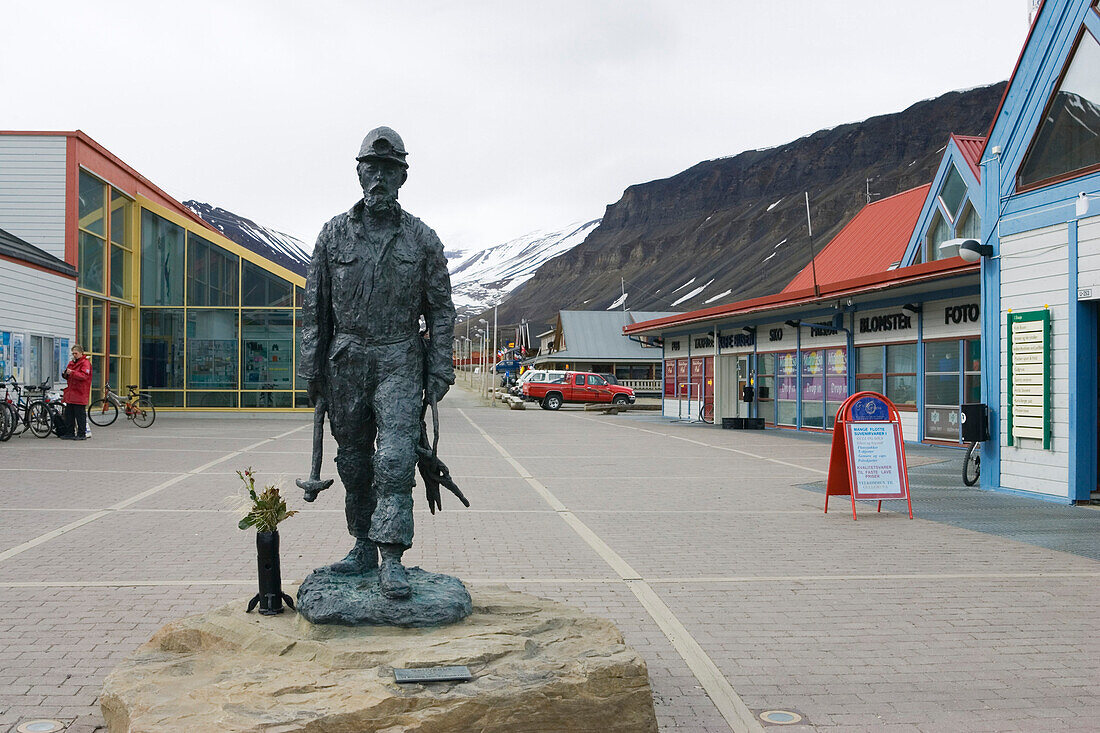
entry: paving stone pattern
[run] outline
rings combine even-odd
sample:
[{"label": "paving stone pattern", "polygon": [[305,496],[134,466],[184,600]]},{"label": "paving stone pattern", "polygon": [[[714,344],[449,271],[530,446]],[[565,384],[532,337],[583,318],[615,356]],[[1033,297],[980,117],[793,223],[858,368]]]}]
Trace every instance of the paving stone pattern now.
[{"label": "paving stone pattern", "polygon": [[[732,729],[684,658],[595,544],[611,549],[654,591],[751,710],[797,710],[807,721],[783,730],[972,731],[1100,730],[1100,644],[1094,632],[1100,600],[1100,512],[962,488],[958,480],[961,451],[920,447],[909,448],[916,520],[908,521],[895,501],[881,515],[865,504],[854,523],[843,500],[824,516],[820,482],[827,467],[829,439],[774,431],[728,431],[708,426],[670,423],[649,412],[604,416],[573,409],[515,411],[486,408],[458,388],[443,402],[441,454],[473,505],[466,511],[446,494],[443,512],[433,517],[416,505],[416,544],[405,557],[410,564],[476,581],[500,582],[611,618],[648,662],[661,731],[696,733]],[[0,732],[34,717],[59,718],[83,733],[102,727],[96,698],[105,674],[167,621],[255,593],[254,535],[237,530],[234,508],[241,494],[235,470],[252,465],[263,480],[281,482],[292,507],[303,511],[281,527],[283,577],[296,580],[348,550],[339,481],[309,506],[292,483],[309,467],[310,418],[202,418],[164,413],[147,432],[125,424],[95,429],[92,440],[77,444],[22,436],[0,446]],[[476,428],[483,431],[593,533],[586,540]],[[324,475],[336,478],[328,440]]]}]

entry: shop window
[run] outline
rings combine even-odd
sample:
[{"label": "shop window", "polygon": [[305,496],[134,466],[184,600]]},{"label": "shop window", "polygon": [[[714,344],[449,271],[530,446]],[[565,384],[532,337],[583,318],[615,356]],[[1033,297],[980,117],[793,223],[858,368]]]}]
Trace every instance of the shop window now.
[{"label": "shop window", "polygon": [[837,412],[848,395],[847,360],[847,352],[845,348],[826,349],[826,407],[826,428],[832,429]]},{"label": "shop window", "polygon": [[276,390],[290,390],[293,386],[293,354],[294,342],[292,328],[293,321],[292,310],[243,310],[241,314],[242,344],[241,389],[269,392]]},{"label": "shop window", "polygon": [[775,424],[775,371],[776,355],[772,353],[758,354],[757,361],[756,392],[758,411],[758,417],[764,418],[765,422],[769,424]]},{"label": "shop window", "polygon": [[899,407],[906,406],[916,407],[917,353],[917,344],[913,342],[900,344],[890,344],[886,346],[886,372],[884,378],[886,397]]},{"label": "shop window", "polygon": [[[30,335],[26,384],[35,386],[47,381],[53,384],[56,380],[59,371],[56,350],[55,339],[51,337]],[[69,355],[64,355],[67,363]]]},{"label": "shop window", "polygon": [[194,233],[188,232],[187,303],[189,307],[198,306],[233,307],[238,306],[238,294],[239,258],[229,253]]},{"label": "shop window", "polygon": [[[184,313],[183,309],[146,309],[141,312],[141,365],[142,387],[147,388],[159,388],[182,389],[184,385],[183,373],[185,328]],[[179,401],[182,407],[182,392]]]},{"label": "shop window", "polygon": [[797,412],[797,357],[796,352],[783,352],[775,354],[776,362],[776,376],[777,388],[776,411],[776,425],[796,426]]},{"label": "shop window", "polygon": [[242,306],[255,307],[288,307],[292,306],[293,287],[290,283],[264,270],[251,262],[244,261],[242,271]]},{"label": "shop window", "polygon": [[200,409],[225,408],[238,408],[238,393],[234,391],[200,391],[188,390],[186,394],[186,407]]},{"label": "shop window", "polygon": [[304,298],[304,291],[302,288],[295,286],[294,291],[294,305],[296,308],[300,308],[303,306]]},{"label": "shop window", "polygon": [[1082,29],[1079,39],[1061,80],[1045,111],[1034,138],[1019,168],[1017,183],[1020,189],[1032,188],[1100,168],[1100,43],[1086,30]]},{"label": "shop window", "polygon": [[964,389],[964,402],[971,403],[981,402],[981,339],[969,339],[964,342]]},{"label": "shop window", "polygon": [[866,346],[856,348],[856,391],[869,391],[883,393],[883,370],[884,346]]},{"label": "shop window", "polygon": [[883,394],[901,409],[916,406],[916,383],[917,375],[916,350],[917,344],[909,343],[859,347],[856,350],[856,391],[871,391]]},{"label": "shop window", "polygon": [[143,387],[141,391],[149,393],[154,403],[157,408],[168,407],[181,408],[185,406],[184,397],[184,392],[180,391],[171,391],[150,389]]},{"label": "shop window", "polygon": [[926,438],[959,441],[959,412],[961,380],[960,358],[961,348],[959,340],[931,341],[925,343],[924,386],[925,391],[924,432]]},{"label": "shop window", "polygon": [[147,210],[142,210],[141,294],[141,304],[148,306],[182,306],[184,302],[184,229]]},{"label": "shop window", "polygon": [[293,403],[293,392],[280,392],[263,390],[265,391],[249,392],[241,392],[240,403],[240,408],[290,408]]},{"label": "shop window", "polygon": [[[238,311],[234,309],[187,310],[187,389],[238,389]],[[212,405],[213,406],[236,406],[234,393],[234,405]],[[190,394],[187,405],[191,406]]]},{"label": "shop window", "polygon": [[802,373],[802,427],[824,428],[824,365],[823,350],[818,350],[801,351]]},{"label": "shop window", "polygon": [[127,384],[132,383],[130,378],[131,348],[131,338],[132,308],[111,304],[109,308],[109,338],[108,381],[118,389],[122,389]]},{"label": "shop window", "polygon": [[294,389],[299,390],[305,390],[308,385],[297,373],[298,369],[297,361],[301,346],[302,326],[302,321],[301,310],[294,310],[294,348],[295,368],[293,376]]}]

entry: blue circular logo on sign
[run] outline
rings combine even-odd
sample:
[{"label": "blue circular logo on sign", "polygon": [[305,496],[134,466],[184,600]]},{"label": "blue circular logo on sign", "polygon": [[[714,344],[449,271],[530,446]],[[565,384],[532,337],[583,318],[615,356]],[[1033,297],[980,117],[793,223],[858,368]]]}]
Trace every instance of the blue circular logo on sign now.
[{"label": "blue circular logo on sign", "polygon": [[886,404],[883,400],[876,397],[866,396],[855,401],[851,408],[851,421],[888,421],[890,418],[890,413]]}]

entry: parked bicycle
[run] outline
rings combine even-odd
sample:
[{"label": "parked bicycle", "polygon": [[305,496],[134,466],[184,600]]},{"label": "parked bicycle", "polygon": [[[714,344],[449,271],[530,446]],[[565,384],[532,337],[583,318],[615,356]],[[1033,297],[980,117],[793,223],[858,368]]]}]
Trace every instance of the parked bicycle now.
[{"label": "parked bicycle", "polygon": [[704,401],[700,407],[699,416],[700,420],[708,424],[713,424],[714,420],[714,406],[713,402],[708,403]]},{"label": "parked bicycle", "polygon": [[[58,411],[46,394],[50,387],[48,380],[34,388],[22,386],[10,375],[5,382],[5,394],[4,401],[8,410],[14,413],[15,418],[11,425],[9,437],[20,434],[29,429],[32,434],[40,438],[48,437],[53,431],[53,414]],[[30,392],[41,392],[41,397],[31,397]],[[11,395],[12,391],[16,392],[13,400]]]},{"label": "parked bicycle", "polygon": [[87,414],[88,419],[96,426],[105,427],[114,423],[121,409],[128,420],[138,427],[146,428],[152,425],[155,419],[155,409],[151,396],[137,391],[137,385],[127,385],[129,396],[124,400],[112,390],[110,384],[106,382],[102,399],[89,406]]},{"label": "parked bicycle", "polygon": [[970,444],[965,456],[963,467],[963,480],[965,485],[972,486],[978,482],[980,475],[980,464],[981,442],[974,442]]}]

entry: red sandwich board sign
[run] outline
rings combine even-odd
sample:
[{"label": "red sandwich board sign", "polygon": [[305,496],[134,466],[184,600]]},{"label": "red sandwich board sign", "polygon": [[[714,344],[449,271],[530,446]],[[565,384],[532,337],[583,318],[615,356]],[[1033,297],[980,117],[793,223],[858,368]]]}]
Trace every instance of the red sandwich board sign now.
[{"label": "red sandwich board sign", "polygon": [[829,496],[851,496],[852,514],[856,520],[856,500],[878,500],[878,511],[881,511],[881,500],[905,499],[908,505],[909,519],[913,517],[900,415],[894,405],[884,396],[878,393],[864,391],[851,396],[839,407],[835,422],[826,491],[825,512],[827,513]]}]

